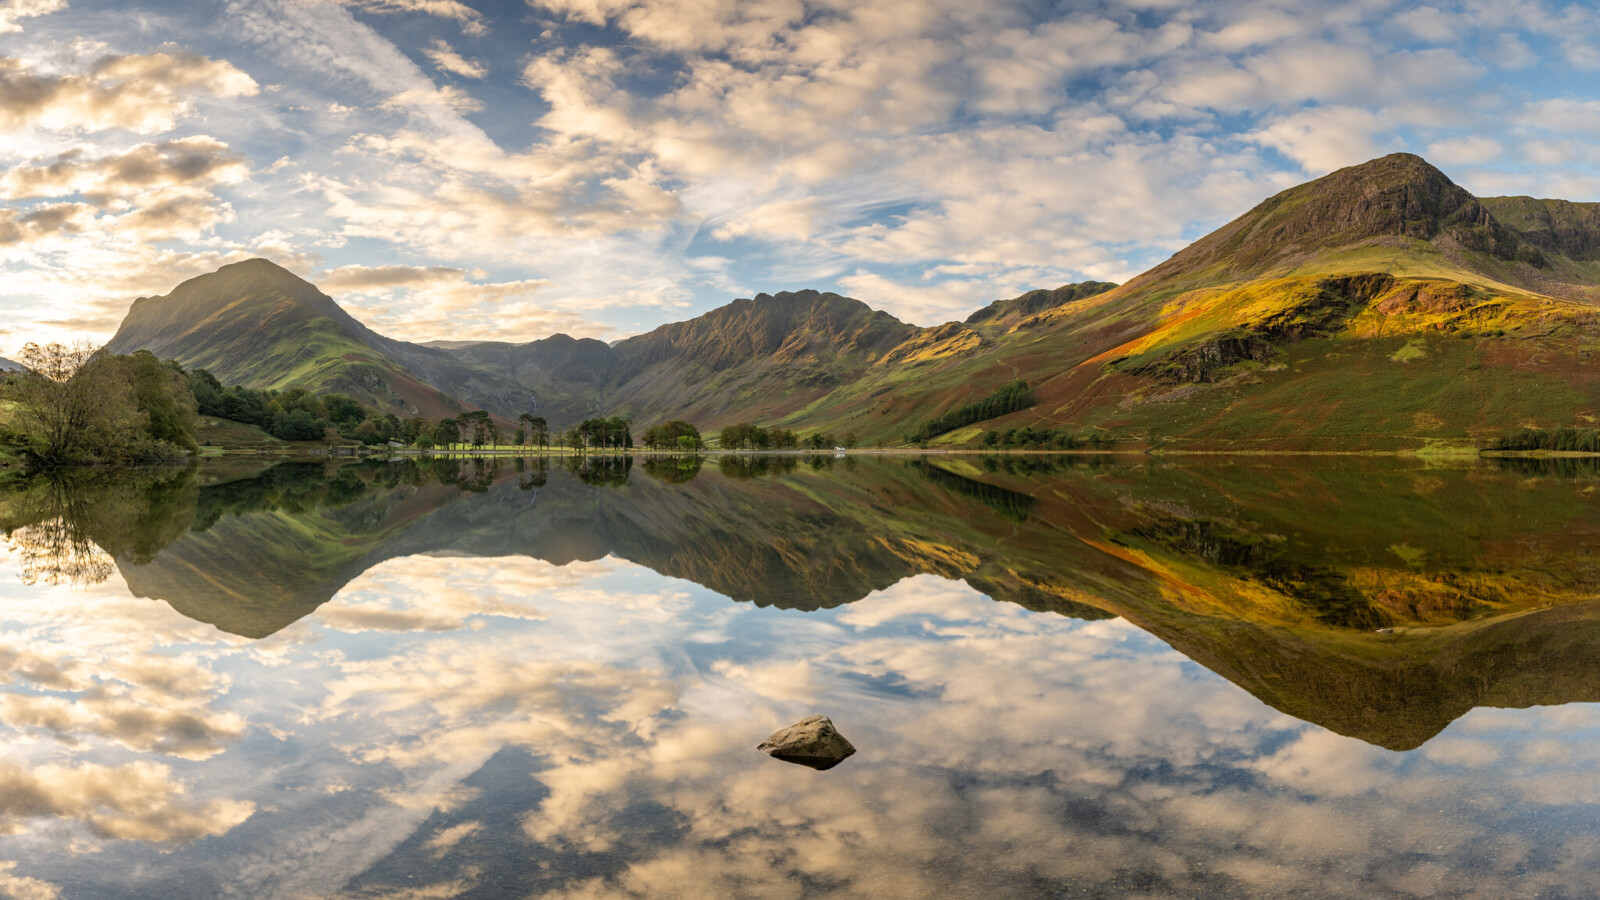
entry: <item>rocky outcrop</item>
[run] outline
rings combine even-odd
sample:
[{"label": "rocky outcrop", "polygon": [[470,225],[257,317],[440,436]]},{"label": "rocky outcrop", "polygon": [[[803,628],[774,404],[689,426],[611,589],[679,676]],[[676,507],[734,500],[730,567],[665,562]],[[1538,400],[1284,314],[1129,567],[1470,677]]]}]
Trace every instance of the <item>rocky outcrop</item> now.
[{"label": "rocky outcrop", "polygon": [[828,717],[816,715],[804,719],[789,727],[777,731],[757,747],[776,759],[807,766],[820,771],[832,768],[856,752],[852,744],[839,733]]}]

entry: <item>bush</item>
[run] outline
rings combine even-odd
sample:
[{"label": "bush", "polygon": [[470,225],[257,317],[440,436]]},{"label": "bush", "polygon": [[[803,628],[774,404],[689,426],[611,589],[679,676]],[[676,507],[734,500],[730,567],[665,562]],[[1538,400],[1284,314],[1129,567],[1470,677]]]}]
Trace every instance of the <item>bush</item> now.
[{"label": "bush", "polygon": [[1026,382],[1019,380],[1009,383],[982,400],[959,407],[925,423],[919,430],[907,436],[908,442],[921,444],[933,438],[973,423],[987,420],[1030,407],[1035,404],[1035,399]]}]

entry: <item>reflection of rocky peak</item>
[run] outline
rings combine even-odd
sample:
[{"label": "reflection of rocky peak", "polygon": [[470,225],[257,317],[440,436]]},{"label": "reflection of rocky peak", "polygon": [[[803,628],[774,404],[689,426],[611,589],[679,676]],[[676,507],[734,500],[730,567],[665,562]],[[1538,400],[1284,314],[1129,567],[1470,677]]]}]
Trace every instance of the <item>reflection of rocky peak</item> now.
[{"label": "reflection of rocky peak", "polygon": [[[1473,706],[1511,706],[1600,700],[1600,684],[1586,651],[1600,635],[1600,602],[1579,600],[1593,576],[1580,560],[1561,565],[1572,586],[1552,576],[1551,560],[1597,539],[1570,499],[1569,488],[1522,473],[1298,472],[1219,466],[1196,478],[1166,466],[1119,471],[1009,458],[986,471],[963,462],[854,462],[823,472],[785,464],[758,478],[736,478],[708,469],[687,483],[657,480],[636,467],[628,479],[595,484],[556,468],[473,465],[454,473],[367,463],[324,474],[321,467],[283,467],[214,485],[194,477],[104,488],[100,499],[35,492],[0,498],[0,521],[9,528],[67,514],[113,554],[131,589],[236,634],[263,637],[310,613],[357,576],[388,559],[419,555],[475,557],[528,556],[558,564],[616,556],[746,602],[808,610],[848,603],[918,573],[962,580],[1000,601],[1087,619],[1120,614],[1281,711],[1385,747],[1416,747]],[[1548,535],[1525,523],[1522,540],[1541,549],[1529,570],[1527,551],[1495,543],[1463,548],[1458,532],[1429,527],[1428,506],[1391,511],[1404,486],[1455,492],[1441,508],[1482,510],[1483,534],[1503,534],[1497,515],[1545,525]],[[1436,620],[1387,596],[1408,583],[1421,595],[1464,599]],[[1371,507],[1390,510],[1382,523],[1350,512]],[[1398,634],[1375,633],[1372,621],[1399,622]],[[1525,609],[1527,599],[1566,601],[1550,609]]]},{"label": "reflection of rocky peak", "polygon": [[1338,641],[1276,629],[1261,629],[1242,622],[1193,631],[1154,626],[1130,617],[1185,654],[1278,710],[1342,734],[1397,751],[1417,748],[1475,707],[1515,708],[1600,701],[1600,672],[1593,667],[1594,648],[1600,641],[1600,601],[1496,619],[1486,624]]}]

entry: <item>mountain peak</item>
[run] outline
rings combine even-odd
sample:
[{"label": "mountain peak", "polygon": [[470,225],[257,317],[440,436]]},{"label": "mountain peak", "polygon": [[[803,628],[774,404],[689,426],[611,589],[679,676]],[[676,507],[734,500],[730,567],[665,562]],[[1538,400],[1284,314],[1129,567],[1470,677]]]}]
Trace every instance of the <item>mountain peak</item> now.
[{"label": "mountain peak", "polygon": [[1462,249],[1508,261],[1520,258],[1538,265],[1543,257],[1516,233],[1499,222],[1480,201],[1419,155],[1396,153],[1342,169],[1274,195],[1234,221],[1198,241],[1139,278],[1141,282],[1177,277],[1223,280],[1246,274],[1254,276],[1301,267],[1327,253],[1374,241],[1405,247],[1414,242],[1446,242]]},{"label": "mountain peak", "polygon": [[253,258],[223,266],[214,272],[185,281],[172,291],[172,296],[193,292],[203,292],[220,296],[240,296],[264,290],[280,290],[297,300],[312,296],[324,296],[315,286],[286,268],[265,258]]}]

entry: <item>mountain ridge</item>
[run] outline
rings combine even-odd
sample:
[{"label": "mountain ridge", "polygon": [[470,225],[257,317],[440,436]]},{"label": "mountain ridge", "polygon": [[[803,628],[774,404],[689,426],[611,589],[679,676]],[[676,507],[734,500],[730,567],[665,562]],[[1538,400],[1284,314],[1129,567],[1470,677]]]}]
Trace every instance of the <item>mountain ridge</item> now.
[{"label": "mountain ridge", "polygon": [[[1034,406],[939,435],[935,444],[961,447],[989,431],[1030,427],[1092,433],[1128,446],[1173,446],[1200,449],[1412,449],[1444,441],[1460,447],[1524,423],[1558,427],[1600,412],[1600,385],[1580,363],[1600,342],[1600,205],[1524,198],[1476,198],[1417,155],[1393,154],[1283,190],[1124,285],[1087,282],[996,301],[960,320],[924,329],[841,295],[812,291],[760,294],[611,344],[559,335],[520,344],[490,341],[412,344],[378,336],[304,281],[282,292],[356,345],[350,352],[398,381],[413,380],[446,398],[512,418],[523,411],[544,415],[557,427],[594,415],[628,415],[642,424],[681,417],[708,429],[739,421],[856,435],[875,443],[900,444],[924,422],[979,401],[1013,380],[1029,382]],[[112,349],[172,349],[166,330],[125,324]],[[233,311],[253,300],[219,278],[216,305]],[[191,332],[182,362],[205,361],[207,337]],[[150,318],[148,297],[131,309],[129,321]],[[282,362],[255,374],[284,378]]]}]

